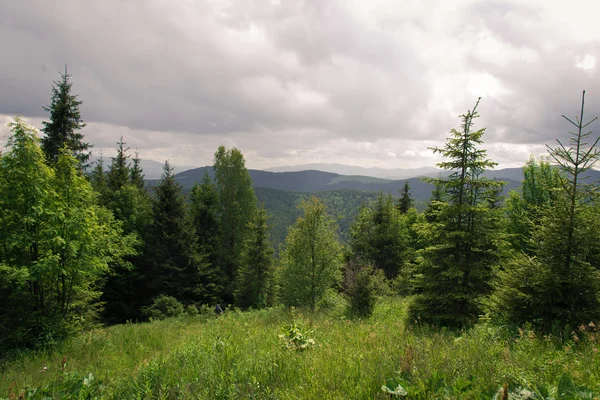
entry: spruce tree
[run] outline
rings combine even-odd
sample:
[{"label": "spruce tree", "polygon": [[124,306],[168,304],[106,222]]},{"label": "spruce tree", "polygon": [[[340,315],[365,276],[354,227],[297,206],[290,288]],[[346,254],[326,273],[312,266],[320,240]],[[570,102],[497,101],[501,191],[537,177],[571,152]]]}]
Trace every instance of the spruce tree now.
[{"label": "spruce tree", "polygon": [[540,192],[551,197],[548,201],[542,198],[542,204],[537,210],[538,223],[532,227],[531,256],[524,253],[514,259],[500,275],[493,299],[494,310],[509,321],[520,323],[528,321],[547,329],[556,326],[569,325],[573,328],[578,324],[596,320],[600,317],[600,279],[598,271],[600,248],[600,224],[597,217],[599,197],[596,186],[586,181],[586,173],[597,163],[600,153],[597,148],[598,140],[588,143],[591,132],[584,131],[596,118],[584,124],[585,91],[583,93],[580,115],[574,121],[564,116],[566,120],[576,127],[576,132],[572,133],[568,148],[559,140],[556,148],[548,147],[549,154],[562,172],[558,177],[560,186],[549,193]]},{"label": "spruce tree", "polygon": [[220,242],[221,238],[220,217],[220,205],[217,190],[207,170],[201,184],[194,184],[190,196],[191,200],[190,209],[197,235],[199,251],[205,255],[208,264],[206,274],[207,280],[211,285],[210,291],[212,291],[216,302],[223,294],[223,287],[227,284],[225,275],[221,269],[221,253]]},{"label": "spruce tree", "polygon": [[128,161],[129,157],[127,151],[130,149],[123,147],[127,144],[123,140],[122,134],[120,140],[117,144],[118,145],[117,152],[117,156],[112,158],[112,161],[110,169],[108,173],[108,187],[114,191],[118,190],[130,182],[130,170]]},{"label": "spruce tree", "polygon": [[100,195],[101,199],[105,198],[108,187],[106,174],[104,170],[104,160],[101,152],[100,157],[95,164],[90,177],[90,181],[93,187],[99,195]]},{"label": "spruce tree", "polygon": [[171,296],[184,303],[203,301],[206,297],[204,273],[207,266],[203,255],[198,252],[198,247],[196,233],[181,186],[175,179],[173,170],[166,161],[161,181],[155,189],[155,194],[152,202],[153,224],[150,228],[150,234],[147,240],[147,261],[145,274],[146,302],[150,303],[152,299],[162,294]]},{"label": "spruce tree", "polygon": [[351,229],[351,244],[354,254],[366,261],[372,263],[374,267],[383,271],[388,279],[394,279],[401,270],[408,257],[409,238],[408,231],[398,210],[395,206],[391,194],[385,195],[381,191],[376,201],[373,205],[363,208]]},{"label": "spruce tree", "polygon": [[224,297],[225,301],[233,301],[233,295],[237,273],[241,260],[243,245],[250,233],[248,222],[252,221],[256,212],[256,198],[252,184],[252,180],[245,166],[245,161],[241,152],[237,149],[226,150],[224,146],[220,146],[215,154],[214,161],[215,180],[220,204],[221,242],[222,257],[221,261],[224,275],[227,283],[225,288]]},{"label": "spruce tree", "polygon": [[61,79],[53,84],[51,102],[48,107],[44,107],[44,110],[50,113],[50,121],[44,121],[42,130],[44,134],[42,141],[42,149],[48,162],[55,163],[58,159],[60,149],[66,145],[78,160],[81,168],[85,168],[90,156],[89,149],[92,146],[88,143],[83,142],[83,136],[79,131],[87,125],[83,122],[81,118],[79,107],[82,103],[82,101],[77,100],[77,95],[72,94],[72,84],[68,79],[72,76],[67,73],[67,69],[65,65],[65,73],[60,75]]},{"label": "spruce tree", "polygon": [[132,165],[130,171],[130,182],[139,189],[143,190],[145,186],[144,177],[143,171],[141,167],[141,159],[139,158],[139,154],[136,150],[135,156],[132,160]]},{"label": "spruce tree", "polygon": [[473,120],[478,117],[477,109],[478,101],[474,109],[461,116],[462,121],[461,130],[452,129],[451,134],[443,148],[431,148],[436,153],[440,153],[449,160],[437,164],[441,168],[453,171],[448,179],[427,179],[430,183],[439,184],[449,203],[440,203],[440,209],[435,222],[426,225],[422,231],[429,246],[419,252],[420,256],[416,271],[415,287],[418,293],[410,307],[411,318],[440,325],[463,326],[473,323],[482,311],[482,300],[490,291],[490,281],[494,274],[494,266],[498,260],[497,246],[498,240],[495,211],[489,210],[488,203],[489,193],[503,184],[483,178],[481,173],[497,164],[486,158],[486,151],[479,148],[485,129],[472,132]]},{"label": "spruce tree", "polygon": [[409,181],[405,181],[402,191],[400,192],[400,196],[397,207],[401,214],[406,214],[410,208],[414,207],[414,201],[411,196]]},{"label": "spruce tree", "polygon": [[264,308],[272,303],[273,293],[273,276],[274,272],[273,265],[273,255],[274,251],[272,247],[268,236],[267,215],[264,205],[258,211],[255,216],[254,220],[249,223],[251,233],[244,245],[241,260],[242,262],[238,271],[235,294],[235,299],[236,305],[242,308]]}]

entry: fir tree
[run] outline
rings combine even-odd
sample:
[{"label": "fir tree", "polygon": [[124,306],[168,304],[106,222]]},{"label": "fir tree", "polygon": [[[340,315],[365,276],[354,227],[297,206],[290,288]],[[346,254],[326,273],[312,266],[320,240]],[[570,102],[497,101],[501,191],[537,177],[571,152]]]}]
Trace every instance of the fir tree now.
[{"label": "fir tree", "polygon": [[139,158],[139,154],[136,150],[135,157],[131,160],[133,161],[130,172],[130,182],[135,186],[140,189],[144,189],[145,185],[143,171],[141,167],[141,159]]},{"label": "fir tree", "polygon": [[577,129],[575,133],[571,133],[570,146],[566,147],[559,140],[556,148],[547,147],[549,154],[562,171],[558,178],[561,187],[548,193],[541,191],[542,197],[537,197],[542,205],[536,211],[538,223],[532,227],[531,256],[524,253],[514,259],[500,275],[492,301],[496,312],[510,321],[520,323],[528,321],[549,329],[553,326],[576,325],[600,318],[600,278],[598,274],[600,230],[597,214],[599,210],[597,186],[585,182],[586,174],[595,164],[600,156],[600,151],[596,148],[599,138],[589,144],[590,133],[584,131],[596,118],[584,124],[585,91],[583,92],[581,111],[575,122],[564,116]]},{"label": "fir tree", "polygon": [[205,255],[208,266],[205,274],[207,282],[210,282],[210,292],[213,300],[216,301],[223,295],[223,287],[228,283],[220,267],[221,254],[220,249],[221,232],[220,227],[220,210],[218,194],[215,186],[207,171],[206,172],[201,185],[195,184],[192,189],[190,197],[191,199],[191,213],[196,231],[199,249],[200,252]]},{"label": "fir tree", "polygon": [[117,156],[112,158],[112,161],[110,169],[108,173],[108,187],[114,191],[118,190],[130,182],[130,172],[127,152],[130,148],[123,148],[127,144],[123,140],[122,134],[120,140],[117,144],[118,145],[117,152]]},{"label": "fir tree", "polygon": [[165,162],[164,171],[161,181],[155,189],[155,195],[152,201],[153,224],[150,229],[150,234],[147,240],[147,262],[145,274],[146,291],[146,302],[150,303],[152,299],[161,294],[171,296],[184,303],[203,301],[206,296],[206,289],[209,283],[204,280],[204,273],[207,266],[203,255],[198,252],[196,233],[181,186],[175,180],[173,171],[168,162]]},{"label": "fir tree", "polygon": [[414,201],[411,196],[409,181],[405,181],[403,188],[400,194],[400,198],[399,198],[397,207],[401,214],[406,214],[410,208],[412,208],[414,204]]},{"label": "fir tree", "polygon": [[92,146],[88,143],[83,142],[83,136],[79,131],[87,125],[81,119],[79,107],[83,102],[77,100],[77,95],[72,94],[72,84],[68,79],[72,76],[67,73],[67,69],[65,65],[65,74],[60,74],[61,80],[53,83],[51,105],[43,109],[50,113],[50,121],[46,121],[42,122],[44,135],[42,139],[42,148],[48,162],[55,163],[58,159],[60,149],[66,145],[73,153],[79,162],[81,168],[85,168],[90,156],[89,149]]},{"label": "fir tree", "polygon": [[351,229],[351,244],[354,254],[366,261],[373,263],[374,267],[382,270],[388,279],[394,279],[399,273],[408,257],[407,255],[409,238],[408,233],[398,210],[394,205],[391,194],[385,195],[381,191],[376,201],[372,206],[363,208]]},{"label": "fir tree", "polygon": [[237,149],[226,150],[224,146],[220,146],[215,154],[214,163],[215,180],[220,206],[221,242],[220,246],[222,253],[221,261],[224,275],[227,283],[225,288],[224,297],[226,301],[232,301],[237,271],[240,265],[243,245],[250,233],[248,222],[252,221],[256,212],[256,198],[252,184],[252,180],[245,166],[245,161],[241,152]]},{"label": "fir tree", "polygon": [[433,152],[440,153],[449,160],[437,164],[444,169],[454,171],[447,180],[441,179],[427,179],[432,183],[438,184],[450,202],[441,205],[436,221],[425,226],[423,232],[429,246],[420,252],[420,261],[416,268],[416,289],[418,293],[410,307],[411,318],[435,324],[461,326],[468,325],[474,322],[482,310],[482,300],[490,291],[490,282],[498,256],[497,249],[498,240],[495,211],[489,209],[487,199],[490,193],[503,183],[485,179],[481,175],[487,168],[493,168],[496,164],[486,158],[486,151],[478,148],[485,130],[472,131],[473,121],[478,115],[476,111],[479,100],[474,109],[461,116],[462,120],[461,132],[453,128],[444,148],[432,148]]},{"label": "fir tree", "polygon": [[105,198],[108,187],[106,174],[104,170],[104,160],[101,152],[100,157],[96,162],[92,171],[90,179],[92,186],[100,196],[101,198]]},{"label": "fir tree", "polygon": [[257,211],[254,220],[249,223],[251,234],[244,244],[244,249],[242,253],[242,262],[238,272],[235,295],[235,300],[237,305],[242,308],[262,308],[272,304],[273,292],[273,249],[270,243],[268,235],[267,216],[264,206]]}]

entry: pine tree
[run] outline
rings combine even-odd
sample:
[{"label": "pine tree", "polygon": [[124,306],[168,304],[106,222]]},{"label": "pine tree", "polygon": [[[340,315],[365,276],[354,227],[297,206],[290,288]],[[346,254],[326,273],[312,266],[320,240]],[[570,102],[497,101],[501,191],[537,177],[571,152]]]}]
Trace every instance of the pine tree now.
[{"label": "pine tree", "polygon": [[495,211],[489,210],[488,203],[489,193],[503,184],[486,179],[480,175],[488,168],[493,168],[496,164],[486,158],[486,151],[478,148],[485,130],[472,131],[473,119],[478,117],[477,110],[478,101],[474,109],[461,116],[462,120],[461,132],[453,128],[444,148],[432,148],[433,152],[440,153],[449,160],[437,164],[444,169],[454,171],[447,180],[441,179],[428,179],[429,182],[440,185],[449,202],[445,204],[439,202],[440,208],[436,221],[425,226],[423,231],[428,247],[420,251],[420,261],[416,268],[417,279],[415,283],[418,293],[410,307],[411,318],[435,324],[459,326],[469,325],[474,322],[482,310],[482,300],[490,291],[490,281],[494,273],[494,266],[498,260],[497,246],[498,240]]},{"label": "pine tree", "polygon": [[442,180],[440,175],[437,180],[433,182],[434,186],[430,199],[424,212],[425,217],[427,222],[437,222],[437,216],[441,208],[441,204],[444,203],[444,196],[442,186],[439,182]]},{"label": "pine tree", "polygon": [[251,234],[245,243],[241,258],[242,262],[238,272],[236,284],[235,297],[236,305],[242,308],[263,308],[270,305],[273,295],[273,255],[274,251],[270,243],[268,235],[267,216],[264,206],[257,211],[254,220],[249,223]]},{"label": "pine tree", "polygon": [[237,149],[226,150],[224,146],[220,146],[215,154],[214,163],[215,180],[220,204],[222,267],[227,283],[224,295],[225,301],[232,301],[237,271],[240,265],[243,245],[250,233],[248,226],[248,222],[252,221],[256,212],[256,199],[251,178],[245,166],[245,161],[241,152]]},{"label": "pine tree", "polygon": [[399,198],[397,207],[401,214],[406,214],[410,208],[414,207],[414,201],[411,196],[409,181],[405,181],[403,188],[400,194],[400,198]]},{"label": "pine tree", "polygon": [[184,303],[202,301],[205,296],[205,283],[203,274],[207,266],[203,255],[199,253],[195,228],[180,184],[176,182],[173,171],[168,162],[165,162],[164,171],[161,181],[155,189],[155,195],[152,201],[153,218],[154,222],[150,229],[150,234],[147,240],[147,262],[145,274],[145,286],[147,290],[145,301],[149,304],[151,300],[161,294],[171,296]]},{"label": "pine tree", "polygon": [[108,173],[108,187],[113,191],[118,190],[130,182],[130,172],[128,160],[129,158],[127,152],[130,148],[123,148],[127,144],[123,140],[122,134],[120,140],[117,144],[118,145],[117,152],[117,156],[112,158],[112,161],[110,169]]},{"label": "pine tree", "polygon": [[318,301],[322,298],[326,290],[338,284],[341,279],[341,269],[343,261],[342,247],[338,239],[337,228],[335,222],[326,212],[325,205],[313,196],[307,201],[303,200],[300,206],[304,213],[289,230],[281,259],[283,266],[280,278],[281,296],[283,303],[289,306],[309,306],[313,311]]},{"label": "pine tree", "polygon": [[73,153],[79,162],[81,168],[85,168],[90,156],[89,149],[92,146],[88,143],[83,142],[83,135],[78,131],[86,126],[81,119],[79,107],[83,102],[77,100],[77,95],[71,94],[72,84],[68,79],[72,76],[67,73],[67,69],[65,65],[65,74],[60,74],[61,78],[59,82],[54,82],[50,107],[44,107],[44,110],[50,113],[50,121],[46,121],[42,122],[44,135],[42,139],[42,148],[48,162],[55,163],[58,159],[59,153],[61,148],[66,145]]}]

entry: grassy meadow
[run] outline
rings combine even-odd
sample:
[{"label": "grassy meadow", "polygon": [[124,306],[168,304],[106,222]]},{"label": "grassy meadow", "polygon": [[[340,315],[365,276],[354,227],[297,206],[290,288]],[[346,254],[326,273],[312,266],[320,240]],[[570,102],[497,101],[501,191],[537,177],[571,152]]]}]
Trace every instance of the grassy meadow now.
[{"label": "grassy meadow", "polygon": [[312,314],[303,310],[292,311],[280,308],[246,312],[230,311],[219,317],[200,315],[139,324],[126,324],[84,333],[51,350],[22,353],[8,357],[0,366],[0,398],[59,398],[174,399],[182,398],[237,399],[379,399],[399,398],[510,399],[544,398],[591,399],[600,398],[600,335],[595,326],[582,326],[575,332],[565,332],[563,339],[538,335],[527,329],[513,330],[484,322],[467,331],[455,332],[416,326],[408,327],[405,323],[406,301],[387,297],[379,302],[373,316],[365,321],[347,318],[341,304]]}]

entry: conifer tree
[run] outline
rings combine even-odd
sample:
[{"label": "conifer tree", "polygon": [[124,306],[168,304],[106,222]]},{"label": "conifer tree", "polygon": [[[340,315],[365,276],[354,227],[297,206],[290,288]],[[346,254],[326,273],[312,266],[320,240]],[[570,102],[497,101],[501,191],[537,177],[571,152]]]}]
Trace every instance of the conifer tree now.
[{"label": "conifer tree", "polygon": [[439,184],[449,203],[442,203],[436,221],[425,226],[423,233],[429,246],[420,251],[420,261],[416,267],[416,289],[418,293],[410,307],[411,318],[442,325],[462,326],[472,324],[481,312],[483,298],[490,292],[490,281],[494,273],[494,266],[497,262],[497,245],[498,241],[495,211],[491,211],[488,206],[489,193],[500,186],[502,182],[491,181],[480,176],[486,169],[493,168],[496,164],[486,158],[486,151],[479,148],[485,129],[472,131],[473,119],[478,117],[477,110],[478,101],[474,109],[461,116],[462,121],[461,132],[453,128],[444,148],[432,148],[433,152],[440,153],[449,160],[437,164],[441,168],[453,171],[448,179],[428,179],[430,183]]},{"label": "conifer tree", "polygon": [[268,236],[267,215],[264,205],[258,211],[255,216],[254,220],[249,223],[251,234],[246,240],[242,254],[241,260],[242,262],[238,271],[235,294],[235,300],[238,307],[245,308],[264,308],[272,303],[273,293],[273,255],[274,251],[272,247]]},{"label": "conifer tree", "polygon": [[101,152],[100,157],[95,164],[91,174],[90,181],[93,187],[100,195],[102,197],[106,196],[107,186],[107,179],[106,174],[104,170],[104,160]]},{"label": "conifer tree", "polygon": [[433,222],[437,221],[437,216],[441,208],[441,204],[444,203],[444,195],[442,190],[442,186],[439,182],[441,181],[441,174],[437,180],[433,182],[434,188],[432,191],[430,199],[424,212],[425,217],[427,222]]},{"label": "conifer tree", "polygon": [[118,145],[117,152],[117,156],[112,158],[112,161],[110,169],[108,173],[108,187],[114,191],[118,190],[130,182],[130,170],[128,161],[129,157],[127,151],[130,149],[123,147],[127,144],[123,140],[122,134],[120,140],[117,144]]},{"label": "conifer tree", "polygon": [[363,208],[351,229],[351,244],[353,252],[362,259],[373,264],[375,268],[381,269],[388,279],[394,279],[398,274],[408,259],[408,232],[398,209],[394,205],[391,194],[385,195],[381,191],[376,201],[372,206]]},{"label": "conifer tree", "polygon": [[143,171],[141,167],[141,159],[139,158],[139,154],[136,150],[135,156],[132,160],[132,164],[130,172],[130,182],[139,189],[143,190],[145,186],[144,177]]},{"label": "conifer tree", "polygon": [[252,180],[245,166],[245,161],[241,152],[235,148],[227,150],[221,145],[215,153],[214,162],[215,181],[220,205],[221,241],[222,256],[221,261],[224,275],[227,283],[225,289],[224,297],[226,301],[233,301],[233,295],[237,273],[241,260],[243,245],[250,233],[248,222],[252,221],[256,212],[256,198],[252,184]]},{"label": "conifer tree", "polygon": [[406,214],[410,208],[414,207],[414,201],[411,196],[409,181],[405,181],[403,188],[400,194],[400,198],[399,198],[397,207],[401,214]]},{"label": "conifer tree", "polygon": [[199,254],[196,233],[181,186],[175,179],[173,170],[166,161],[161,181],[155,189],[155,193],[152,203],[153,218],[154,222],[150,229],[150,234],[147,240],[147,260],[145,276],[147,302],[161,294],[171,296],[184,303],[204,301],[207,296],[206,288],[208,283],[204,279],[204,273],[207,266],[203,255]]},{"label": "conifer tree", "polygon": [[[528,321],[548,330],[553,326],[575,325],[595,320],[600,317],[600,277],[598,273],[600,246],[600,224],[597,217],[599,196],[596,186],[585,181],[586,172],[593,168],[600,156],[597,146],[599,138],[588,144],[591,133],[584,131],[596,118],[584,124],[585,91],[583,91],[580,115],[574,120],[562,116],[576,128],[576,132],[572,133],[568,148],[560,140],[555,148],[548,146],[549,155],[563,172],[557,176],[561,187],[548,193],[542,191],[541,206],[536,210],[540,222],[532,228],[532,257],[525,253],[517,257],[501,272],[492,301],[496,312],[512,322],[520,323]],[[544,198],[547,194],[551,197],[550,201]]]},{"label": "conifer tree", "polygon": [[282,256],[283,267],[280,278],[281,296],[283,303],[289,306],[309,306],[313,311],[318,301],[322,298],[326,290],[338,284],[341,279],[341,269],[343,262],[342,247],[338,239],[337,228],[335,222],[327,213],[323,203],[314,196],[307,201],[303,200],[300,206],[304,213],[289,231]]},{"label": "conifer tree", "polygon": [[197,234],[199,251],[205,255],[208,264],[206,273],[207,281],[212,283],[212,290],[216,301],[218,297],[223,295],[223,288],[226,283],[224,273],[220,268],[221,264],[220,239],[221,241],[220,214],[220,205],[217,190],[207,170],[201,184],[194,184],[190,195],[191,201],[190,207],[192,216]]},{"label": "conifer tree", "polygon": [[89,149],[92,146],[88,143],[83,142],[83,136],[79,131],[87,125],[81,119],[79,107],[82,103],[82,101],[77,100],[77,95],[72,94],[72,84],[68,79],[72,76],[67,73],[67,69],[65,65],[65,73],[60,75],[61,79],[53,84],[51,103],[48,107],[44,107],[44,110],[50,113],[50,121],[42,121],[44,137],[42,139],[42,148],[48,162],[55,163],[58,159],[60,149],[66,145],[78,160],[81,168],[85,168],[90,156]]}]

